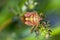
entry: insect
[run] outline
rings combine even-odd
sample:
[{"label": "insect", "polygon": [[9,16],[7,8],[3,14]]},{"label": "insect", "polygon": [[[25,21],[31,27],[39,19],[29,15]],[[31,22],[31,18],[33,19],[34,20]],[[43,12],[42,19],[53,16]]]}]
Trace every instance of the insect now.
[{"label": "insect", "polygon": [[37,14],[37,12],[26,12],[26,14],[24,14],[24,23],[27,25],[32,26],[31,31],[32,32],[34,31],[32,30],[36,27],[38,27],[39,23],[40,20],[41,22],[42,18],[38,16],[40,15]]},{"label": "insect", "polygon": [[41,12],[39,16],[38,13],[35,11],[31,12],[26,12],[22,17],[23,19],[21,20],[24,20],[24,23],[29,26],[31,26],[31,30],[30,31],[31,33],[35,32],[37,37],[39,34],[39,30],[41,26],[38,25],[41,25],[45,28],[47,28],[46,30],[50,31],[49,32],[50,35],[51,30],[49,29],[48,28],[48,26],[51,26],[47,24],[49,24],[45,19],[44,21],[44,17],[42,13]]}]

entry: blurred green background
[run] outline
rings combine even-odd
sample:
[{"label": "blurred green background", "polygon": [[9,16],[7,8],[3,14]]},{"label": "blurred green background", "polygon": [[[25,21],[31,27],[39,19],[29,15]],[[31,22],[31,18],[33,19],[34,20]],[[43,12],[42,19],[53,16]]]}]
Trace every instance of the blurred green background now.
[{"label": "blurred green background", "polygon": [[[30,34],[29,30],[30,32],[30,27],[26,25],[20,21],[20,25],[19,23],[20,27],[19,28],[18,24],[16,24],[12,22],[11,23],[11,19],[16,15],[14,13],[10,12],[8,8],[10,7],[14,8],[14,9],[18,14],[19,12],[21,16],[22,15],[25,13],[25,10],[23,10],[24,6],[24,5],[27,0],[0,0],[0,40],[46,40],[44,37],[44,31],[41,36],[40,34],[40,36],[36,38],[34,33],[32,34]],[[47,19],[50,20],[51,24],[51,27],[50,27],[53,32],[52,31],[51,38],[47,39],[50,40],[60,40],[60,0],[35,0],[38,4],[35,8],[35,9],[38,13],[42,13],[41,12],[45,14]],[[21,11],[21,7],[23,11],[22,10],[22,14]]]}]

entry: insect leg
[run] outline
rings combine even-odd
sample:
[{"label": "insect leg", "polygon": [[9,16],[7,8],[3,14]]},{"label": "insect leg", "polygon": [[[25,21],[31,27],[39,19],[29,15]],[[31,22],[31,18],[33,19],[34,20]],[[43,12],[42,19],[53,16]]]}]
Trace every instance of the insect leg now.
[{"label": "insect leg", "polygon": [[32,33],[35,27],[36,26],[32,26],[31,30],[29,31]]}]

